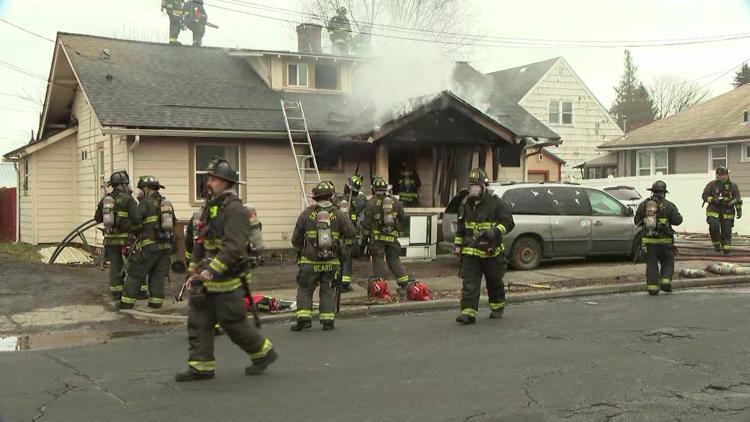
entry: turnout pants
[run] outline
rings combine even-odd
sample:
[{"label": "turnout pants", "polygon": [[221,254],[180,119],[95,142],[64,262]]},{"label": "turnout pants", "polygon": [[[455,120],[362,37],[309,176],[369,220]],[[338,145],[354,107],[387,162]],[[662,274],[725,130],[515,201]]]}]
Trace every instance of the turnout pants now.
[{"label": "turnout pants", "polygon": [[182,24],[182,16],[177,16],[173,14],[169,14],[169,44],[178,44],[178,37],[181,30]]},{"label": "turnout pants", "polygon": [[359,247],[357,242],[355,241],[350,245],[345,246],[343,251],[342,268],[341,267],[342,275],[342,285],[350,285],[352,281],[353,263],[354,256]]},{"label": "turnout pants", "polygon": [[123,292],[124,278],[125,278],[123,270],[124,264],[124,258],[121,252],[121,245],[104,245],[105,260],[110,261],[109,274],[109,286],[110,292],[115,299],[119,299]]},{"label": "turnout pants", "polygon": [[[297,310],[296,315],[298,320],[312,320],[313,294],[319,285],[319,300],[320,318],[321,322],[326,320],[331,321],[335,320],[336,304],[336,285],[339,269],[337,265],[326,264],[328,265],[300,264],[297,279],[298,286],[297,293]],[[333,267],[332,272],[329,267]]]},{"label": "turnout pants", "polygon": [[646,259],[647,265],[646,274],[647,288],[650,294],[658,294],[660,289],[666,292],[671,292],[671,286],[674,270],[674,264],[675,250],[673,244],[649,244],[644,246],[646,247]]},{"label": "turnout pants", "polygon": [[247,353],[251,360],[255,361],[264,358],[272,348],[271,342],[258,331],[248,320],[243,300],[244,294],[241,288],[230,292],[222,293],[205,293],[203,299],[199,302],[190,297],[188,321],[187,325],[189,340],[189,356],[188,365],[194,370],[200,372],[213,372],[215,368],[214,345],[214,326],[218,323],[227,334],[231,341]]},{"label": "turnout pants", "polygon": [[503,254],[492,258],[482,258],[475,256],[464,255],[461,259],[460,276],[463,282],[461,304],[461,313],[474,317],[478,314],[482,276],[485,278],[487,292],[489,297],[489,306],[492,311],[504,309],[505,305],[505,292],[503,279],[507,266],[507,261]]},{"label": "turnout pants", "polygon": [[401,247],[398,241],[394,242],[387,242],[376,240],[370,241],[370,254],[372,258],[373,266],[373,275],[378,278],[387,278],[389,269],[396,279],[397,283],[400,287],[405,287],[411,279],[400,260]]},{"label": "turnout pants", "polygon": [[[165,292],[165,282],[168,276],[170,264],[170,250],[148,249],[140,249],[132,254],[127,264],[127,277],[125,281],[124,290],[121,300],[124,304],[134,304],[139,293],[145,289],[150,293],[149,304],[158,308],[164,302]],[[144,283],[148,277],[148,286]]]},{"label": "turnout pants", "polygon": [[199,24],[194,24],[196,25],[191,25],[189,29],[192,31],[193,41],[193,46],[202,46],[202,39],[205,34],[205,25]]},{"label": "turnout pants", "polygon": [[707,217],[707,222],[709,226],[709,231],[713,246],[717,251],[721,250],[724,252],[730,252],[732,249],[732,232],[734,225],[734,218],[726,218],[722,217]]}]

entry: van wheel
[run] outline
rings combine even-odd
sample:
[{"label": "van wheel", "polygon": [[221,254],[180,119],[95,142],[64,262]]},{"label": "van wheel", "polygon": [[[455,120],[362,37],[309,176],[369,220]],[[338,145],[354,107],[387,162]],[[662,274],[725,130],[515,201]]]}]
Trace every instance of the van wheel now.
[{"label": "van wheel", "polygon": [[515,242],[512,248],[511,255],[511,264],[513,268],[520,270],[529,270],[537,268],[539,266],[541,259],[541,246],[537,240],[531,237],[522,237]]}]

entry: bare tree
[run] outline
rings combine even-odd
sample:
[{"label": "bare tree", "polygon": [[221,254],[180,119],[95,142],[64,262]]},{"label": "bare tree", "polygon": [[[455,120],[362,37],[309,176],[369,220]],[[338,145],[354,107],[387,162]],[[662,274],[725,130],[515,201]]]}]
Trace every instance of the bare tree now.
[{"label": "bare tree", "polygon": [[711,91],[701,86],[695,82],[676,76],[662,76],[657,78],[649,85],[648,90],[656,112],[656,119],[661,119],[680,112],[702,102],[711,96]]}]

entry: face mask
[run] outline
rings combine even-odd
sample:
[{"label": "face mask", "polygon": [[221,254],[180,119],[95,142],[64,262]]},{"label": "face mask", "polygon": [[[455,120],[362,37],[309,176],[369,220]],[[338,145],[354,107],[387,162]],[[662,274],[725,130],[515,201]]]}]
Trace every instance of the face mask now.
[{"label": "face mask", "polygon": [[652,196],[653,196],[654,199],[659,200],[663,200],[665,197],[665,193],[663,192],[654,192]]},{"label": "face mask", "polygon": [[136,198],[139,202],[143,200],[145,197],[145,192],[143,190],[139,190],[136,196]]},{"label": "face mask", "polygon": [[484,191],[484,187],[480,185],[470,185],[469,188],[469,195],[472,197],[476,198],[480,198],[482,195]]}]

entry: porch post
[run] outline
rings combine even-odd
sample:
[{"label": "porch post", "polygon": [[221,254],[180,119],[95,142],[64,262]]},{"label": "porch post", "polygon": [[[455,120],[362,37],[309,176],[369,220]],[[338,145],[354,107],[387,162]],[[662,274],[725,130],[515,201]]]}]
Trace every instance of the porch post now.
[{"label": "porch post", "polygon": [[[488,178],[492,179],[494,174],[493,169],[494,163],[492,151],[492,147],[493,146],[489,145],[485,148],[487,149],[485,163],[485,171],[488,176]],[[493,181],[495,180],[490,180]]]},{"label": "porch post", "polygon": [[376,175],[386,178],[391,183],[390,178],[388,172],[389,164],[388,159],[387,146],[381,143],[380,142],[377,146],[375,157],[375,165]]}]

